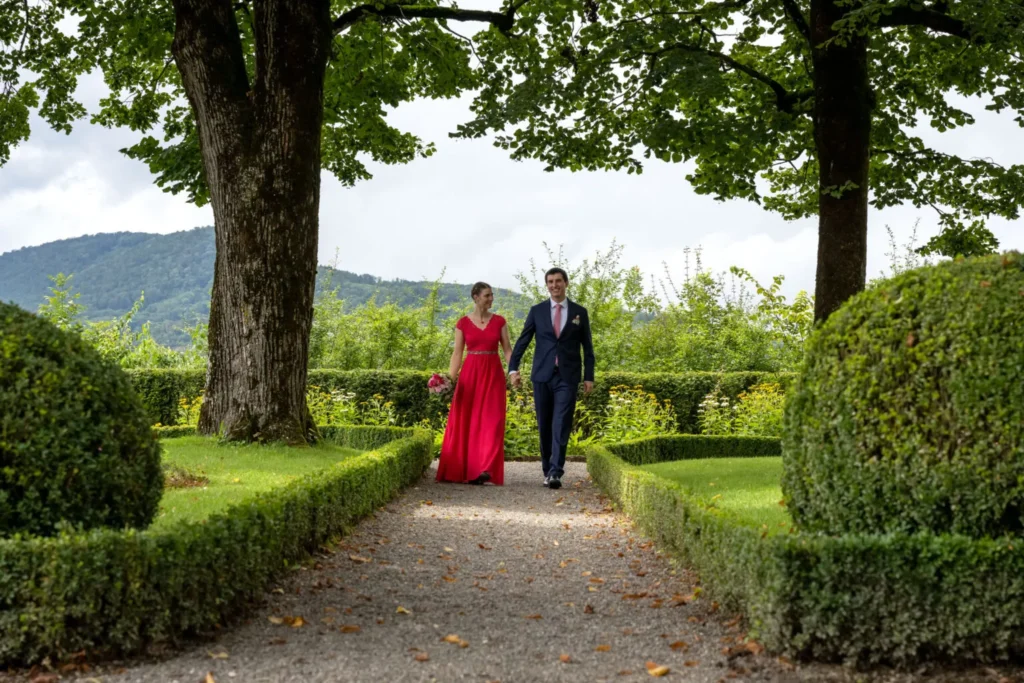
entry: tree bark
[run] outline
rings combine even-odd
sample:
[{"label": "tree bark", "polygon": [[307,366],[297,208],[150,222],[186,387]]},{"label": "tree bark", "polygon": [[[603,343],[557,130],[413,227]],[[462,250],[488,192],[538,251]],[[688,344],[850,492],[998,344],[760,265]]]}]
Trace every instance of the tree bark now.
[{"label": "tree bark", "polygon": [[254,7],[255,75],[250,83],[235,13],[229,0],[174,0],[176,24],[173,52],[195,116],[215,220],[216,258],[209,324],[209,366],[198,431],[232,440],[284,441],[295,445],[317,437],[305,399],[317,258],[324,78],[332,34],[329,0],[257,0]]},{"label": "tree bark", "polygon": [[813,113],[815,140],[819,165],[819,225],[815,301],[815,321],[822,321],[865,286],[867,251],[868,182],[873,95],[869,84],[867,39],[855,36],[845,39],[845,43],[822,44],[836,35],[833,26],[849,8],[838,7],[836,0],[811,0],[810,24],[815,93]]}]

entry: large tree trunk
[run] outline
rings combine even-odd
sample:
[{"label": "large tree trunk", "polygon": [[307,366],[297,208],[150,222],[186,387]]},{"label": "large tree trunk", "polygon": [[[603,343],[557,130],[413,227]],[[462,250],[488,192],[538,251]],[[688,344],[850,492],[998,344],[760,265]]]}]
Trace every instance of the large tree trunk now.
[{"label": "large tree trunk", "polygon": [[835,0],[812,0],[810,18],[815,90],[814,111],[814,132],[819,164],[819,230],[815,298],[815,321],[822,321],[865,286],[867,250],[868,179],[873,100],[868,77],[867,40],[861,37],[851,37],[843,44],[820,45],[835,35],[832,27],[849,8],[838,7]]},{"label": "large tree trunk", "polygon": [[232,439],[305,443],[316,434],[305,400],[308,354],[317,261],[323,83],[331,37],[329,0],[257,0],[253,18],[256,43],[256,73],[250,85],[235,16],[230,0],[173,0],[177,19],[173,51],[197,122],[203,160],[215,218],[216,258],[209,326],[209,366],[199,431]]}]

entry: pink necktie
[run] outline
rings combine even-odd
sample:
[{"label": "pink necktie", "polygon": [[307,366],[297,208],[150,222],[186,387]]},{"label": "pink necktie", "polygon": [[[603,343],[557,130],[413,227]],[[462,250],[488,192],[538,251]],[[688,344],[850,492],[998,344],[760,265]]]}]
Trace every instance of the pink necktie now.
[{"label": "pink necktie", "polygon": [[[561,304],[556,304],[556,307],[554,317],[554,331],[557,339],[560,335],[561,327],[561,311],[562,307]],[[555,365],[558,366],[558,358],[556,352]]]}]

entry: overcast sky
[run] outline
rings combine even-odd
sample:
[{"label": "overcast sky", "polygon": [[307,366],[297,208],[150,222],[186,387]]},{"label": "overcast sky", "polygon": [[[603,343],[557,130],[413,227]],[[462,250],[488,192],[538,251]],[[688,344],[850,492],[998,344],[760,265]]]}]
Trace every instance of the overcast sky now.
[{"label": "overcast sky", "polygon": [[[540,163],[516,163],[486,141],[452,141],[446,134],[468,118],[468,101],[414,102],[394,112],[396,124],[438,144],[434,157],[398,167],[373,167],[374,179],[347,190],[325,172],[322,190],[320,262],[331,263],[338,252],[337,267],[387,278],[433,278],[446,268],[445,280],[466,283],[483,279],[497,286],[514,286],[516,270],[527,269],[531,257],[545,265],[543,243],[562,245],[572,263],[608,247],[614,238],[625,247],[624,264],[639,265],[646,274],[661,275],[664,263],[681,280],[685,248],[703,247],[704,265],[717,273],[733,265],[744,266],[764,282],[777,273],[786,275],[786,291],[813,290],[816,244],[815,220],[788,222],[745,201],[720,202],[694,194],[685,180],[687,166],[651,161],[643,174],[542,172]],[[125,130],[108,130],[82,122],[70,136],[54,133],[36,119],[31,140],[16,150],[7,166],[0,168],[0,252],[70,237],[113,231],[173,232],[213,223],[209,207],[200,209],[156,188],[146,167],[116,151],[135,142],[137,135]],[[974,101],[967,107],[979,117],[980,125],[948,134],[926,133],[941,150],[973,157],[991,157],[1004,164],[1024,163],[1024,133],[1009,114],[994,115]],[[906,207],[871,213],[869,278],[886,268],[887,223],[903,243],[916,220],[920,218],[919,245],[938,230],[932,211]],[[1024,235],[1017,224],[995,219],[989,223],[1004,249],[1024,249]],[[90,77],[80,88],[87,103],[96,101],[102,92],[100,80]]]}]

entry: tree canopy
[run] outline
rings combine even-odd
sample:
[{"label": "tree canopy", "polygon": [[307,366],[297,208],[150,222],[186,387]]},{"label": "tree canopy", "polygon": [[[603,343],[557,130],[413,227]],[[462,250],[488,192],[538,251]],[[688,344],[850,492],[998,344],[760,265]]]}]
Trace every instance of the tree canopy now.
[{"label": "tree canopy", "polygon": [[[10,158],[11,149],[30,136],[30,113],[35,110],[55,131],[70,132],[74,124],[88,115],[90,122],[109,127],[126,127],[141,133],[140,141],[122,152],[146,163],[165,192],[184,193],[189,201],[202,205],[210,201],[195,123],[172,52],[175,28],[175,6],[170,0],[53,0],[46,2],[28,0],[0,5],[0,166]],[[479,74],[472,66],[470,40],[451,27],[459,21],[484,22],[508,31],[515,6],[501,12],[465,10],[428,3],[376,3],[332,2],[334,37],[325,78],[322,165],[347,186],[371,176],[363,160],[395,165],[434,153],[433,145],[392,126],[387,119],[388,109],[417,98],[450,98],[480,85]],[[233,3],[249,83],[255,88],[257,70],[256,12],[263,3],[256,0]],[[96,111],[89,112],[75,91],[80,79],[91,71],[100,70],[110,91]]]},{"label": "tree canopy", "polygon": [[[820,187],[812,104],[820,78],[844,79],[844,73],[814,75],[813,50],[829,46],[813,44],[807,0],[533,0],[516,14],[516,41],[489,34],[478,49],[484,64],[484,87],[474,105],[475,119],[458,130],[462,137],[478,137],[498,130],[497,144],[517,159],[540,159],[551,169],[641,171],[649,158],[694,164],[686,178],[697,192],[721,199],[748,199],[791,220],[817,214],[819,191],[841,195],[845,187]],[[918,0],[827,0],[843,13],[830,40],[838,45],[861,38],[867,41],[871,117],[869,188],[871,205],[877,209],[903,204],[934,208],[949,235],[930,245],[935,252],[959,248],[990,249],[995,241],[982,223],[987,216],[1017,218],[1024,196],[1024,165],[1003,165],[990,158],[962,158],[927,145],[919,130],[926,125],[943,132],[976,123],[965,98],[979,98],[990,111],[1008,112],[1024,124],[1024,65],[1022,61],[1024,3],[1014,0],[954,0],[923,3]]]}]

